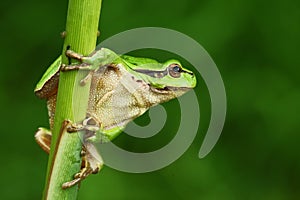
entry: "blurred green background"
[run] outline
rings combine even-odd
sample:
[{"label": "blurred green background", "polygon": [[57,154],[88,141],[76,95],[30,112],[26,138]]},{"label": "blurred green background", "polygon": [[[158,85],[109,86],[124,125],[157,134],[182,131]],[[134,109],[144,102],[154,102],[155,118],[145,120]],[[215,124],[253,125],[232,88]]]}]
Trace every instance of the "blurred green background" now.
[{"label": "blurred green background", "polygon": [[[233,200],[246,199],[283,200],[300,198],[299,116],[300,108],[299,71],[300,61],[299,57],[300,37],[300,1],[292,0],[278,1],[196,0],[175,1],[169,0],[142,1],[138,0],[103,0],[100,24],[101,40],[125,30],[138,27],[151,26],[170,28],[184,33],[198,41],[210,54],[221,72],[227,92],[228,108],[226,123],[220,139],[213,151],[203,159],[198,159],[198,152],[210,118],[209,97],[207,90],[200,76],[198,87],[201,110],[201,120],[199,132],[194,142],[185,154],[171,165],[158,171],[144,174],[128,174],[106,167],[100,174],[92,176],[81,185],[78,199],[223,199]],[[0,95],[2,136],[1,141],[1,180],[0,199],[40,199],[44,185],[47,161],[47,156],[35,143],[33,136],[37,126],[49,126],[45,103],[34,96],[33,91],[35,85],[49,64],[60,54],[63,42],[59,34],[64,30],[67,7],[67,1],[56,0],[48,1],[29,0],[25,1],[1,1],[0,23],[1,27],[1,52]],[[122,137],[128,147],[131,146],[130,138]],[[169,108],[172,103],[164,105]]]}]

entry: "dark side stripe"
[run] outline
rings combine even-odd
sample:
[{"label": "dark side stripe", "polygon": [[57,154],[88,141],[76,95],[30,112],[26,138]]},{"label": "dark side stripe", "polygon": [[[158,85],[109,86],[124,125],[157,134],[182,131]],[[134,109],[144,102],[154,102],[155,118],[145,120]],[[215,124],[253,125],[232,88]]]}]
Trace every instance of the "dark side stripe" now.
[{"label": "dark side stripe", "polygon": [[142,73],[149,76],[156,78],[161,78],[167,75],[168,73],[168,69],[166,68],[165,70],[161,71],[150,70],[144,69],[135,69],[133,70],[139,73]]}]

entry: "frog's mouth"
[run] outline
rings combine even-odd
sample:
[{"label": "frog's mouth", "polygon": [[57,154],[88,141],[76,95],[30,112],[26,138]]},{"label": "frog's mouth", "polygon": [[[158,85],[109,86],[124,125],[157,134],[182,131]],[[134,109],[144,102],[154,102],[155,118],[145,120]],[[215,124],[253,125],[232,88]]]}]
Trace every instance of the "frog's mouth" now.
[{"label": "frog's mouth", "polygon": [[164,94],[178,92],[183,93],[194,88],[191,87],[177,87],[167,86],[163,88],[156,88],[150,85],[149,85],[152,91],[158,93]]},{"label": "frog's mouth", "polygon": [[177,87],[167,86],[163,89],[168,90],[189,90],[194,88],[191,87]]}]

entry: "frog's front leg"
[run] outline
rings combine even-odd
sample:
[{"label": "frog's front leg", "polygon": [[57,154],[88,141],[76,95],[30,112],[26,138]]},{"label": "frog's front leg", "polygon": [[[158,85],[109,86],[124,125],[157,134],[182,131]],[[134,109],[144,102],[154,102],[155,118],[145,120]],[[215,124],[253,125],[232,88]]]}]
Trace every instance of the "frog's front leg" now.
[{"label": "frog's front leg", "polygon": [[67,57],[75,59],[79,61],[81,63],[77,64],[67,65],[63,64],[60,69],[61,71],[80,70],[86,70],[90,71],[86,77],[80,81],[81,85],[84,85],[91,79],[94,72],[95,71],[101,67],[108,65],[110,65],[120,57],[117,54],[110,50],[105,48],[101,48],[101,49],[95,51],[88,56],[84,56],[71,50],[67,50],[65,54],[66,54]]},{"label": "frog's front leg", "polygon": [[81,131],[85,131],[85,134],[83,139],[85,144],[85,142],[98,143],[105,143],[111,141],[111,139],[110,135],[103,131],[101,127],[101,124],[93,117],[90,116],[88,117],[80,123],[75,123],[71,124],[67,127],[67,131],[70,133]]},{"label": "frog's front leg", "polygon": [[84,56],[71,50],[67,50],[65,54],[66,54],[67,57],[72,58],[79,61],[81,63],[79,67],[68,67],[64,69],[70,70],[77,69],[96,70],[100,67],[111,64],[119,58],[120,58],[116,53],[110,50],[105,48],[100,48],[102,49],[96,50],[93,52],[88,56]]}]

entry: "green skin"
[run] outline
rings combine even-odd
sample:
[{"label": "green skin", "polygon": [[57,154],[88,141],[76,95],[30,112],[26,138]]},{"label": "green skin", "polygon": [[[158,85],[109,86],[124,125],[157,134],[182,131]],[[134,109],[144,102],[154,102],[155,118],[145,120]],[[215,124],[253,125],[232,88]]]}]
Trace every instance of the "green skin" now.
[{"label": "green skin", "polygon": [[[39,97],[47,100],[47,104],[50,123],[50,127],[52,130],[54,118],[57,90],[59,78],[59,71],[80,70],[88,70],[89,74],[80,83],[84,84],[91,79],[91,84],[89,98],[89,102],[86,119],[78,123],[71,123],[67,128],[68,132],[85,131],[89,132],[85,138],[84,145],[83,167],[79,173],[75,175],[74,180],[64,184],[62,188],[67,188],[79,182],[91,173],[97,173],[101,168],[103,164],[101,157],[94,148],[93,143],[98,142],[105,142],[114,139],[125,127],[127,123],[140,116],[152,106],[165,102],[180,96],[196,86],[196,77],[192,72],[182,67],[179,61],[175,60],[169,60],[164,63],[160,63],[155,60],[147,58],[137,58],[125,55],[119,56],[109,49],[103,48],[85,57],[70,50],[65,53],[69,57],[77,60],[81,63],[73,65],[61,65],[61,56],[56,60],[45,73],[35,88],[35,93]],[[51,141],[51,132],[43,128],[39,128],[35,136],[38,143],[46,152],[49,152]]]}]

